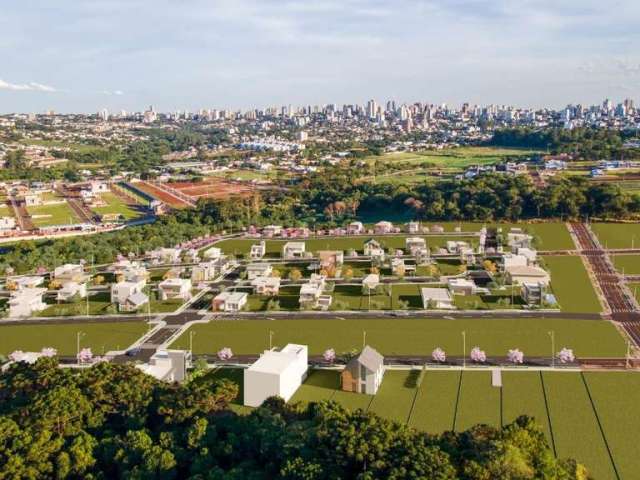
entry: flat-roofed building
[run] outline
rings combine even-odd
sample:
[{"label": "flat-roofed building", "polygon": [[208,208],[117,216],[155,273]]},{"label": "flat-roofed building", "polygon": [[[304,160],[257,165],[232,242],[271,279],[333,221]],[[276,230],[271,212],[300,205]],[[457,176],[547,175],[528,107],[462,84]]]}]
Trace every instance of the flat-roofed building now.
[{"label": "flat-roofed building", "polygon": [[441,309],[453,309],[455,308],[452,295],[447,288],[421,288],[421,294],[424,308],[426,309],[430,308]]},{"label": "flat-roofed building", "polygon": [[256,294],[266,296],[275,296],[279,294],[280,283],[281,281],[279,277],[268,277],[260,276],[252,280],[251,284]]},{"label": "flat-roofed building", "polygon": [[282,257],[285,259],[292,259],[303,258],[305,254],[306,249],[305,242],[288,242],[284,244],[282,252]]},{"label": "flat-roofed building", "polygon": [[258,277],[263,276],[270,276],[273,272],[273,266],[269,263],[251,263],[246,266],[247,278],[249,280],[253,280]]},{"label": "flat-roofed building", "polygon": [[177,299],[182,300],[187,300],[191,298],[192,283],[190,279],[176,278],[169,278],[159,283],[158,288],[160,301]]},{"label": "flat-roofed building", "polygon": [[35,313],[46,309],[47,307],[43,300],[43,296],[47,290],[46,288],[30,288],[26,287],[12,292],[8,303],[9,307],[9,317],[13,318],[22,317],[27,317],[31,316]]},{"label": "flat-roofed building", "polygon": [[217,295],[212,302],[212,307],[214,311],[235,312],[241,311],[247,303],[248,299],[248,295],[246,292],[224,291]]},{"label": "flat-roofed building", "polygon": [[187,377],[187,370],[191,361],[191,352],[184,350],[159,350],[152,355],[147,363],[136,365],[137,368],[158,380],[170,383],[177,382],[183,382]]},{"label": "flat-roofed building", "polygon": [[263,258],[266,254],[266,242],[263,240],[258,243],[251,246],[250,253],[250,259],[254,260],[258,260]]}]

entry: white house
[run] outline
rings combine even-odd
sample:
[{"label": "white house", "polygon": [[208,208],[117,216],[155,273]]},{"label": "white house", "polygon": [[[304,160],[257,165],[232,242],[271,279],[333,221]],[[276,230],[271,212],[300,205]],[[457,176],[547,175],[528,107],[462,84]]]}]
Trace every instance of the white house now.
[{"label": "white house", "polygon": [[385,369],[384,364],[384,357],[374,349],[366,345],[361,353],[348,362],[341,374],[341,387],[343,391],[353,392],[373,395],[376,394],[382,382]]},{"label": "white house", "polygon": [[406,229],[407,233],[412,234],[420,233],[419,232],[420,228],[420,224],[415,221],[411,221],[406,224]]},{"label": "white house", "polygon": [[187,369],[191,360],[191,352],[184,350],[159,350],[149,358],[148,363],[136,365],[137,368],[158,380],[171,383],[184,381],[187,377]]},{"label": "white house", "polygon": [[455,308],[452,295],[447,288],[422,288],[421,293],[424,309],[430,308],[431,304],[437,309],[453,309]]},{"label": "white house", "polygon": [[53,272],[53,278],[60,280],[61,279],[70,279],[77,275],[84,275],[84,269],[83,265],[79,264],[65,264],[55,268]]},{"label": "white house", "polygon": [[374,225],[374,233],[377,234],[384,234],[391,233],[393,230],[393,225],[391,222],[387,221],[380,221]]},{"label": "white house", "polygon": [[264,352],[257,361],[244,371],[244,406],[259,407],[268,397],[277,396],[288,401],[300,386],[306,377],[308,366],[308,346],[293,344],[287,344],[281,351],[269,350]]},{"label": "white house", "polygon": [[405,240],[405,247],[406,251],[410,253],[411,255],[415,255],[415,251],[422,249],[426,249],[426,242],[425,238],[419,237],[407,237]]},{"label": "white house", "polygon": [[251,284],[253,287],[256,294],[266,296],[273,296],[278,295],[280,286],[280,277],[270,277],[260,276],[252,280]]},{"label": "white house", "polygon": [[145,285],[143,282],[132,282],[124,281],[111,285],[111,302],[117,304],[120,311],[132,311],[136,310],[141,306],[147,303],[148,299],[147,295],[142,292]]},{"label": "white house", "polygon": [[363,278],[362,283],[363,290],[367,291],[371,291],[378,287],[380,283],[380,278],[379,274],[369,273],[371,274],[369,274]]},{"label": "white house", "polygon": [[364,244],[364,256],[370,256],[373,258],[377,258],[384,261],[385,252],[378,241],[374,239],[368,239]]},{"label": "white house", "polygon": [[470,247],[471,248],[468,242],[460,241],[446,241],[446,248],[449,253],[456,254],[462,254],[469,251]]},{"label": "white house", "polygon": [[431,259],[430,252],[428,248],[420,248],[415,250],[414,250],[413,254],[415,257],[417,266],[418,265],[427,265],[431,263]]},{"label": "white house", "polygon": [[507,235],[507,245],[513,248],[522,247],[530,247],[533,237],[530,235],[525,233],[519,228],[512,228],[510,232]]},{"label": "white house", "polygon": [[247,275],[247,280],[253,280],[258,277],[263,276],[270,276],[273,272],[273,268],[271,264],[267,263],[252,263],[247,265],[246,269]]},{"label": "white house", "polygon": [[212,247],[208,249],[203,253],[203,258],[207,260],[216,260],[222,257],[222,251],[220,248],[216,247]]},{"label": "white house", "polygon": [[12,277],[7,280],[7,284],[14,285],[17,290],[28,289],[32,289],[37,287],[41,285],[44,281],[44,277],[38,276],[22,276],[20,277]]},{"label": "white house", "polygon": [[520,247],[516,248],[516,250],[517,255],[526,257],[529,265],[534,264],[536,263],[537,259],[537,251],[534,249],[526,247]]},{"label": "white house", "polygon": [[263,258],[265,256],[266,252],[266,243],[263,239],[263,241],[261,241],[257,244],[252,245],[250,251],[250,259],[254,260],[258,260]]},{"label": "white house", "polygon": [[16,226],[16,221],[14,217],[4,216],[0,218],[0,231],[13,230]]},{"label": "white house", "polygon": [[538,306],[542,304],[543,295],[545,287],[543,283],[523,283],[521,289],[521,294],[525,302],[529,305],[538,305]]},{"label": "white house", "polygon": [[8,303],[9,307],[9,317],[27,317],[33,315],[33,313],[44,310],[47,306],[43,301],[43,296],[47,290],[46,288],[30,288],[26,287],[12,292]]},{"label": "white house", "polygon": [[299,294],[299,302],[301,307],[306,308],[316,308],[319,304],[320,296],[321,298],[325,285],[325,279],[323,275],[312,274],[308,282],[301,286]]},{"label": "white house", "polygon": [[509,253],[505,253],[502,258],[503,263],[502,264],[505,271],[512,267],[523,266],[528,266],[528,258],[524,255],[520,255]]},{"label": "white house", "polygon": [[519,265],[508,267],[505,272],[505,276],[508,282],[512,284],[536,283],[540,283],[547,287],[550,282],[550,274],[541,268],[534,266],[524,266]]},{"label": "white house", "polygon": [[215,311],[236,312],[241,310],[246,304],[248,300],[248,294],[244,292],[224,291],[219,294],[213,299],[212,304],[213,310]]},{"label": "white house", "polygon": [[57,293],[57,301],[69,301],[77,295],[81,298],[85,298],[87,295],[87,283],[80,283],[72,281],[68,281],[63,283],[62,287]]},{"label": "white house", "polygon": [[343,265],[344,259],[344,251],[323,250],[317,252],[321,269],[322,268],[337,268]]},{"label": "white house", "polygon": [[187,300],[191,298],[192,283],[190,279],[176,278],[169,278],[158,284],[159,293],[159,297],[161,301],[175,299]]},{"label": "white house", "polygon": [[283,247],[282,253],[283,259],[290,259],[303,258],[305,253],[305,242],[286,242]]},{"label": "white house", "polygon": [[193,266],[191,274],[191,279],[193,283],[198,283],[203,281],[207,281],[214,280],[219,273],[219,269],[215,261],[208,262],[202,262],[197,265]]},{"label": "white house", "polygon": [[355,221],[350,223],[347,227],[347,233],[355,235],[364,233],[364,227],[363,223],[358,221]]},{"label": "white house", "polygon": [[151,252],[151,256],[158,259],[161,263],[168,264],[179,263],[182,251],[181,249],[177,248],[160,248]]},{"label": "white house", "polygon": [[262,234],[267,237],[273,237],[281,234],[283,227],[278,225],[268,225],[270,226],[265,226],[262,230]]},{"label": "white house", "polygon": [[478,288],[474,282],[470,280],[462,278],[448,278],[447,281],[447,286],[450,292],[455,295],[472,295],[477,292]]}]

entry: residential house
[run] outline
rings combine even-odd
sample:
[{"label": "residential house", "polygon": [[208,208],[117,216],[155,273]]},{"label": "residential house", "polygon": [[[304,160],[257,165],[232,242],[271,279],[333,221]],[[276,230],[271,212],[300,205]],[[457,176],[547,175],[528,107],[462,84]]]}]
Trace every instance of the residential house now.
[{"label": "residential house", "polygon": [[165,264],[169,264],[180,263],[181,255],[181,249],[177,248],[160,248],[151,252],[151,256],[156,259],[161,263]]},{"label": "residential house", "polygon": [[308,366],[308,347],[303,345],[288,344],[281,350],[267,350],[248,368],[244,370],[243,379],[244,405],[254,407],[260,406],[267,398],[277,396],[288,402],[306,378]]},{"label": "residential house", "polygon": [[530,265],[535,264],[537,261],[537,251],[534,249],[526,247],[517,247],[516,250],[516,254],[520,256],[523,256],[527,258],[527,263]]},{"label": "residential house", "polygon": [[252,280],[251,284],[256,294],[266,296],[275,296],[279,294],[280,283],[281,281],[279,277],[259,276]]},{"label": "residential house", "polygon": [[74,297],[85,298],[87,295],[87,286],[86,282],[80,283],[73,281],[67,281],[63,283],[63,284],[61,289],[57,291],[57,301],[71,301]]},{"label": "residential house", "polygon": [[528,258],[524,255],[513,254],[511,253],[507,253],[502,256],[502,266],[505,271],[511,267],[522,266],[527,266],[529,262],[528,263]]},{"label": "residential house", "polygon": [[364,227],[363,223],[358,221],[355,221],[350,223],[347,227],[347,233],[352,235],[356,235],[364,233]]},{"label": "residential house", "polygon": [[252,245],[250,251],[250,259],[254,260],[258,260],[263,258],[265,256],[266,252],[266,243],[263,239],[263,241],[261,241],[257,244]]},{"label": "residential house", "polygon": [[385,234],[392,233],[393,229],[393,225],[391,222],[387,221],[380,221],[374,225],[374,233],[377,234]]},{"label": "residential house", "polygon": [[284,244],[282,252],[282,257],[285,259],[294,259],[303,258],[305,254],[305,242],[288,242]]},{"label": "residential house", "polygon": [[374,291],[380,284],[380,278],[379,274],[370,273],[362,279],[362,284],[363,292],[367,292]]},{"label": "residential house", "polygon": [[196,284],[200,282],[214,280],[219,273],[219,269],[215,261],[211,261],[207,262],[202,262],[197,265],[193,266],[191,274],[191,281]]},{"label": "residential house", "polygon": [[341,374],[341,387],[343,391],[375,395],[381,385],[385,370],[384,363],[384,357],[374,349],[367,345],[363,349],[359,355],[351,359],[347,364]]},{"label": "residential house", "polygon": [[53,272],[53,278],[60,280],[66,279],[69,280],[73,278],[78,275],[84,275],[84,266],[80,264],[65,264],[55,268]]},{"label": "residential house", "polygon": [[324,250],[317,252],[321,269],[333,270],[338,269],[343,265],[344,261],[344,255],[343,251],[336,251]]},{"label": "residential house", "polygon": [[46,309],[47,307],[43,300],[43,296],[48,289],[36,287],[34,288],[25,287],[12,292],[8,303],[9,307],[9,317],[13,318],[22,317],[27,317],[31,316],[36,312]]},{"label": "residential house", "polygon": [[16,228],[16,221],[14,217],[4,216],[0,218],[0,231],[3,231],[12,230]]},{"label": "residential house", "polygon": [[400,277],[411,274],[415,274],[416,268],[416,264],[405,264],[404,259],[400,258],[393,258],[391,261],[391,266],[392,274],[396,276],[400,276]]},{"label": "residential house", "polygon": [[192,283],[190,279],[176,278],[169,278],[159,283],[158,287],[159,291],[159,299],[163,301],[176,299],[185,300],[185,301],[191,298]]},{"label": "residential house", "polygon": [[525,233],[519,228],[512,228],[507,235],[507,245],[514,249],[519,247],[523,247],[527,248],[531,246],[531,243],[534,237]]},{"label": "residential house", "polygon": [[524,300],[528,305],[533,306],[541,306],[542,304],[545,285],[539,282],[537,283],[523,283],[521,287],[521,295]]},{"label": "residential house", "polygon": [[419,233],[420,229],[420,223],[415,221],[411,221],[406,224],[406,232],[410,234],[414,234]]},{"label": "residential house", "polygon": [[170,383],[177,382],[183,382],[187,377],[187,370],[191,362],[191,352],[184,350],[159,350],[152,355],[147,363],[136,365],[137,368],[158,380]]},{"label": "residential house", "polygon": [[550,282],[550,274],[541,268],[535,266],[517,265],[506,268],[505,273],[505,277],[508,283],[514,284],[535,283],[540,283],[547,287]]},{"label": "residential house", "polygon": [[411,255],[415,255],[415,252],[420,249],[426,249],[426,239],[422,237],[407,237],[405,240],[405,250],[411,254]]},{"label": "residential house", "polygon": [[251,263],[246,266],[247,278],[249,280],[253,280],[258,277],[263,276],[270,276],[273,272],[273,266],[269,263]]},{"label": "residential house", "polygon": [[447,251],[452,254],[463,254],[469,251],[473,252],[468,242],[460,241],[446,241],[446,247]]},{"label": "residential house", "polygon": [[203,258],[206,260],[216,260],[222,257],[222,251],[220,248],[216,247],[212,247],[208,249],[203,253]]},{"label": "residential house", "polygon": [[424,308],[426,309],[430,308],[441,309],[455,309],[453,298],[450,292],[447,288],[421,288],[421,294]]},{"label": "residential house", "polygon": [[299,301],[301,308],[317,308],[320,304],[320,299],[325,287],[325,277],[321,275],[312,274],[308,282],[301,286],[299,294]]},{"label": "residential house", "polygon": [[212,302],[213,311],[238,312],[247,304],[248,298],[248,294],[245,292],[223,291],[214,298]]},{"label": "residential house", "polygon": [[111,285],[111,290],[110,294],[111,302],[117,304],[120,311],[134,311],[148,302],[148,296],[142,291],[145,285],[142,281],[136,282],[123,281]]},{"label": "residential house", "polygon": [[[453,295],[472,295],[477,294],[479,289],[475,283],[471,280],[462,278],[447,278],[447,287]],[[482,289],[484,294],[484,289]]]},{"label": "residential house", "polygon": [[283,227],[281,226],[273,225],[269,225],[262,228],[262,234],[267,237],[272,237],[280,235],[282,231]]},{"label": "residential house", "polygon": [[374,239],[368,239],[364,244],[364,255],[379,259],[381,261],[383,261],[385,256],[385,252],[378,241]]},{"label": "residential house", "polygon": [[28,289],[32,289],[38,287],[44,283],[44,277],[38,276],[21,276],[19,277],[12,277],[8,278],[7,283],[7,287],[13,287],[17,290]]},{"label": "residential house", "polygon": [[431,264],[431,259],[430,252],[428,248],[420,248],[414,250],[413,255],[415,256],[416,264],[421,266]]}]

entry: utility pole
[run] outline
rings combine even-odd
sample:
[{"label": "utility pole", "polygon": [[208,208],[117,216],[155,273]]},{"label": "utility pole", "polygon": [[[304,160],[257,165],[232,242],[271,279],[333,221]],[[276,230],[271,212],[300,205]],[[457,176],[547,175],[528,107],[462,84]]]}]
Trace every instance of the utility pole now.
[{"label": "utility pole", "polygon": [[270,351],[273,347],[272,348],[272,343],[274,332],[270,330],[269,333],[269,349]]},{"label": "utility pole", "polygon": [[466,367],[466,332],[464,331],[462,331],[463,346],[463,350],[462,354],[463,358],[463,368]]},{"label": "utility pole", "polygon": [[548,333],[551,339],[551,365],[553,369],[555,366],[555,334],[553,330],[552,330],[548,332]]},{"label": "utility pole", "polygon": [[630,341],[627,341],[627,349],[625,359],[625,367],[628,369],[630,365],[630,345],[631,345]]},{"label": "utility pole", "polygon": [[363,350],[366,345],[366,330],[363,330]]}]

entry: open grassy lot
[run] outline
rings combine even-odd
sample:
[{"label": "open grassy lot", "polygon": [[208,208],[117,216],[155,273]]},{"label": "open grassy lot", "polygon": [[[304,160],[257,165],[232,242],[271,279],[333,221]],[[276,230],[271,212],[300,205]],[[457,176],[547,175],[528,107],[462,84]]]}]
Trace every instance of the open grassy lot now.
[{"label": "open grassy lot", "polygon": [[12,217],[13,215],[13,210],[2,200],[3,203],[0,203],[0,217],[6,217],[8,216]]},{"label": "open grassy lot", "polygon": [[[545,390],[549,405],[549,412],[558,457],[572,457],[587,465],[593,477],[599,479],[612,479],[616,478],[597,419],[586,388],[580,374],[573,374],[550,372],[543,372]],[[630,442],[632,437],[627,437]]]},{"label": "open grassy lot", "polygon": [[[386,418],[407,423],[415,428],[435,434],[454,429],[462,430],[478,423],[484,423],[497,427],[510,423],[520,415],[528,415],[536,420],[559,457],[573,457],[587,466],[593,479],[633,479],[637,470],[637,444],[635,440],[640,421],[632,412],[640,399],[640,373],[610,372],[588,373],[552,372],[502,371],[502,388],[492,387],[490,371],[426,371],[420,384],[416,383],[420,370],[387,370],[378,394],[371,396],[340,391],[339,371],[322,371],[313,371],[289,403],[334,400],[351,410],[360,409],[372,411]],[[242,370],[220,369],[214,374],[242,383]],[[614,475],[614,462],[619,476]],[[611,451],[611,458],[607,450],[607,443]],[[243,412],[251,411],[245,406]]]},{"label": "open grassy lot", "polygon": [[401,304],[405,305],[410,309],[422,309],[423,307],[420,289],[426,285],[418,284],[388,284],[383,287],[379,287],[376,294],[368,295],[363,294],[361,285],[336,285],[333,294],[333,300],[332,309],[339,310],[347,309],[354,310],[380,309],[393,309],[400,308]]},{"label": "open grassy lot", "polygon": [[60,355],[71,356],[76,355],[76,336],[78,331],[85,334],[81,340],[81,347],[90,347],[94,354],[101,354],[110,350],[123,349],[130,345],[148,330],[146,322],[135,322],[91,323],[63,323],[54,325],[46,324],[0,325],[0,353],[6,355],[15,350],[32,351],[39,351],[44,347],[52,347],[57,349]]},{"label": "open grassy lot", "polygon": [[601,306],[595,292],[590,279],[587,273],[581,258],[576,256],[548,256],[544,258],[544,262],[551,272],[551,284],[553,292],[556,296],[562,311],[568,312],[589,313],[597,313],[601,311]]},{"label": "open grassy lot", "polygon": [[[45,310],[38,312],[37,316],[42,317],[71,316],[87,314],[87,302],[89,315],[95,315],[116,314],[121,313],[125,315],[131,312],[126,312],[110,311],[109,307],[112,305],[109,292],[99,292],[90,294],[88,303],[85,298],[76,303],[64,302],[57,302],[55,297],[47,297],[46,302],[50,305]],[[183,302],[178,300],[168,300],[164,301],[156,300],[152,298],[148,309],[146,305],[142,307],[139,313],[158,313],[170,313],[175,311],[181,306]]]},{"label": "open grassy lot", "polygon": [[126,221],[138,217],[141,213],[131,206],[126,204],[124,201],[114,194],[110,192],[100,194],[100,198],[106,203],[106,206],[100,207],[96,207],[92,209],[97,215],[116,214]]},{"label": "open grassy lot", "polygon": [[[572,348],[578,357],[622,357],[626,351],[626,343],[611,323],[600,320],[529,319],[435,319],[389,318],[385,319],[336,319],[290,320],[286,319],[264,320],[218,320],[205,324],[198,324],[191,327],[196,333],[193,338],[194,354],[211,354],[223,347],[229,347],[237,354],[256,354],[269,347],[269,331],[273,332],[273,344],[283,346],[290,342],[308,345],[310,355],[318,355],[328,348],[333,348],[339,353],[361,348],[364,330],[368,343],[385,355],[430,355],[434,347],[441,347],[450,355],[460,355],[462,351],[461,331],[466,331],[467,349],[477,344],[490,355],[505,355],[509,348],[519,347],[527,356],[548,356],[550,347],[548,332],[554,330],[557,348],[567,347]],[[189,336],[187,331],[173,343],[172,348],[188,348]]]},{"label": "open grassy lot", "polygon": [[640,255],[612,255],[611,258],[613,263],[615,267],[620,273],[629,274],[640,274]]},{"label": "open grassy lot", "polygon": [[629,248],[640,246],[640,223],[594,223],[590,225],[597,237],[604,248],[612,249]]},{"label": "open grassy lot", "polygon": [[62,203],[28,207],[28,211],[35,226],[43,226],[58,225],[74,223],[79,223],[80,219],[66,202]]},{"label": "open grassy lot", "polygon": [[[366,241],[370,238],[376,238],[385,249],[404,249],[407,235],[390,235],[388,236],[380,236],[336,237],[316,238],[304,240],[292,240],[296,241],[305,241],[307,252],[316,252],[320,250],[341,250],[345,251],[352,249],[362,253]],[[254,239],[227,239],[216,243],[215,246],[221,248],[223,253],[231,255],[247,255],[252,245],[259,241]],[[477,238],[452,235],[432,236],[426,237],[427,247],[442,247],[450,240],[458,240],[467,241],[474,245],[478,243]],[[281,258],[283,245],[290,240],[266,240],[266,257]]]}]

